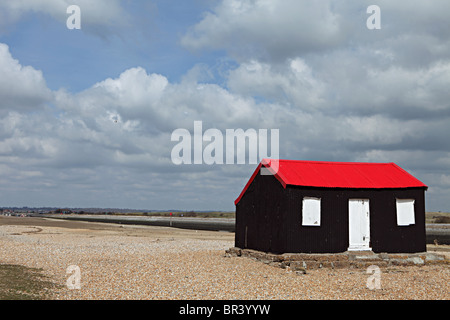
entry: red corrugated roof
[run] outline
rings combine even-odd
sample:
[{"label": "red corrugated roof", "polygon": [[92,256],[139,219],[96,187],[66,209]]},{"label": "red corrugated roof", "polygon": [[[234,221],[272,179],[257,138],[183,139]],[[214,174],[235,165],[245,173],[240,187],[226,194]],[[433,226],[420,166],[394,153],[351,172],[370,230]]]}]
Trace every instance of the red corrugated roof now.
[{"label": "red corrugated roof", "polygon": [[362,188],[368,189],[423,187],[427,188],[427,186],[400,167],[394,163],[372,163],[350,162],[333,162],[311,161],[285,160],[273,160],[263,159],[255,171],[238,198],[235,202],[236,205],[242,197],[248,187],[258,173],[261,166],[268,168],[281,183],[285,188],[287,185],[300,186],[334,188]]}]

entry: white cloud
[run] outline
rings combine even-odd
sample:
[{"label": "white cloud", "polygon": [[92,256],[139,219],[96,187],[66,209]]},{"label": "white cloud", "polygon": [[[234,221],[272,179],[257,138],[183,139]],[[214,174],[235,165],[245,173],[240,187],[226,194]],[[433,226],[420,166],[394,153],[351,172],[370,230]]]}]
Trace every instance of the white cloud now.
[{"label": "white cloud", "polygon": [[[232,203],[239,187],[253,168],[247,165],[234,171],[228,166],[174,166],[169,158],[174,145],[170,140],[170,133],[177,128],[192,130],[194,120],[203,120],[204,130],[211,128],[225,129],[252,128],[280,129],[280,153],[283,158],[329,160],[382,161],[398,161],[419,166],[423,159],[414,161],[431,144],[421,145],[422,141],[445,144],[446,140],[440,135],[447,130],[444,118],[430,126],[427,121],[389,118],[381,114],[366,115],[330,114],[326,110],[328,86],[303,59],[297,58],[280,65],[272,65],[256,61],[245,63],[229,74],[230,91],[215,84],[200,83],[191,77],[179,83],[172,83],[162,75],[150,73],[139,67],[126,70],[115,78],[110,78],[93,85],[87,90],[74,94],[61,90],[51,93],[53,108],[40,108],[38,113],[30,113],[25,110],[6,109],[7,115],[1,120],[0,141],[0,160],[2,168],[18,178],[10,191],[24,188],[20,181],[26,180],[32,188],[57,188],[61,199],[69,201],[66,193],[70,186],[89,203],[95,195],[112,204],[129,197],[142,199],[145,204],[146,193],[156,201],[165,199],[160,192],[176,192],[181,203],[192,205],[209,199],[213,194],[219,197],[227,196]],[[436,77],[426,78],[427,74],[446,74],[438,70],[421,73],[424,83],[436,81]],[[257,95],[272,98],[272,102],[258,102],[252,97]],[[209,187],[205,181],[216,185],[218,190]],[[443,160],[440,156],[430,162],[437,163]],[[236,178],[223,180],[229,173]],[[229,208],[225,200],[221,199],[225,209]],[[19,64],[14,59],[10,59],[10,64]],[[50,91],[42,83],[44,92]],[[303,102],[310,108],[301,108]],[[164,184],[164,189],[155,187]],[[20,91],[19,96],[28,94]],[[26,87],[32,93],[34,88]],[[112,198],[108,193],[117,195]],[[121,189],[130,190],[121,193]]]},{"label": "white cloud", "polygon": [[6,44],[0,43],[0,98],[0,114],[7,109],[18,111],[32,111],[42,107],[43,103],[51,100],[51,92],[47,87],[42,72],[30,66],[22,66],[17,60],[12,57]]},{"label": "white cloud", "polygon": [[[450,2],[444,0],[422,1],[393,1],[381,0],[376,3],[381,9],[381,30],[373,31],[367,29],[366,21],[369,16],[365,9],[374,3],[368,0],[339,1],[275,0],[223,0],[210,12],[206,13],[202,20],[188,30],[180,42],[187,48],[194,51],[203,50],[225,50],[241,63],[253,59],[268,62],[280,62],[298,57],[321,55],[323,59],[333,50],[355,50],[367,49],[371,52],[384,52],[396,65],[412,68],[422,67],[441,59],[447,59],[450,48],[450,34],[448,26],[448,13],[450,9]],[[384,63],[381,59],[372,63]]]},{"label": "white cloud", "polygon": [[329,1],[283,0],[254,0],[250,1],[232,0],[224,0],[213,11],[206,14],[202,21],[191,28],[182,40],[182,44],[191,50],[212,49],[225,49],[239,59],[245,59],[250,56],[260,59],[269,58],[279,60],[288,57],[293,53],[296,55],[330,48],[342,42],[342,38],[339,23],[339,16],[333,12]]},{"label": "white cloud", "polygon": [[228,79],[228,86],[232,92],[247,96],[256,96],[263,97],[272,101],[283,102],[297,107],[302,110],[317,111],[325,107],[327,102],[324,99],[325,93],[324,91],[325,87],[323,82],[312,74],[311,68],[300,58],[295,58],[282,65],[273,65],[253,60],[246,63],[242,63],[237,69],[230,71]]}]

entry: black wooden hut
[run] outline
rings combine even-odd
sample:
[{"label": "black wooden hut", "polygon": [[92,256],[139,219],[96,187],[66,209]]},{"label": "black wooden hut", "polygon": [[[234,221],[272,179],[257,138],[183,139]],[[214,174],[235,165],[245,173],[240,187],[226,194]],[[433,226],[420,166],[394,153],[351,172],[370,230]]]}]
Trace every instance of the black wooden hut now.
[{"label": "black wooden hut", "polygon": [[394,163],[356,163],[280,160],[270,160],[264,159],[259,165],[235,202],[236,214],[235,247],[245,248],[274,253],[332,253],[369,250],[375,252],[400,253],[426,252],[425,225],[425,193],[427,186]]}]

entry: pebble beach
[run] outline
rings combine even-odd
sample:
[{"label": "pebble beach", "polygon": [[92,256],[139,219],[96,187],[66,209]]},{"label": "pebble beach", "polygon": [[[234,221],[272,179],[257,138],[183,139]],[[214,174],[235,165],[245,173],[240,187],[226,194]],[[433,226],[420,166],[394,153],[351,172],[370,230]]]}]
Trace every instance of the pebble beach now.
[{"label": "pebble beach", "polygon": [[[226,250],[234,246],[234,234],[225,232],[199,231],[147,226],[126,226],[107,224],[44,220],[25,218],[0,218],[0,263],[20,265],[40,269],[55,285],[48,294],[47,298],[55,300],[254,300],[318,300],[358,300],[365,299],[400,300],[450,300],[450,264],[436,264],[421,266],[394,266],[382,268],[380,277],[381,283],[380,289],[368,289],[367,282],[369,276],[364,269],[341,268],[335,269],[326,268],[311,270],[301,274],[242,257],[230,257],[225,254]],[[73,279],[74,273],[68,272],[68,266],[76,266],[78,270],[79,289],[69,288],[68,279]]]}]

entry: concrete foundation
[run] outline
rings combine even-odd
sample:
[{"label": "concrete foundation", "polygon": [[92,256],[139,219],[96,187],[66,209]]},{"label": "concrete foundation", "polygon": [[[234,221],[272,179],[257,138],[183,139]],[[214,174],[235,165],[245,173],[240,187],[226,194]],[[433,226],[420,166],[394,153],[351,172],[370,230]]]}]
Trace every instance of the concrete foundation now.
[{"label": "concrete foundation", "polygon": [[415,253],[397,253],[393,254],[385,253],[375,253],[371,251],[350,251],[334,254],[321,254],[293,253],[277,254],[267,253],[249,249],[243,249],[234,247],[226,250],[225,256],[233,257],[247,257],[274,266],[284,268],[288,268],[293,271],[306,271],[307,269],[330,268],[366,268],[371,265],[375,265],[380,267],[397,266],[407,266],[411,265],[420,266],[439,263],[440,264],[449,264],[450,262],[444,255],[429,252]]}]

